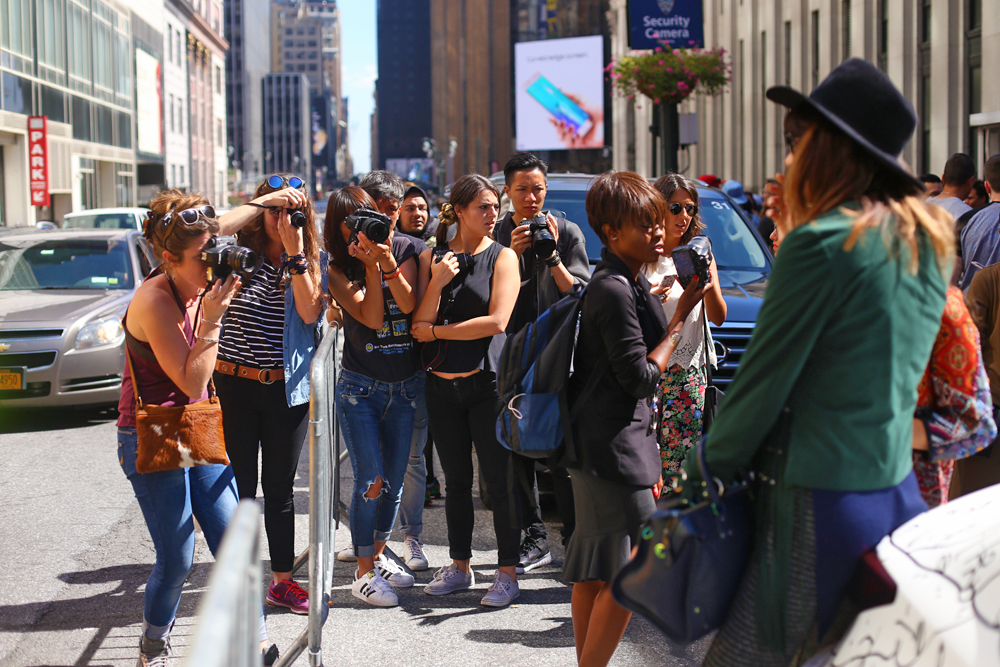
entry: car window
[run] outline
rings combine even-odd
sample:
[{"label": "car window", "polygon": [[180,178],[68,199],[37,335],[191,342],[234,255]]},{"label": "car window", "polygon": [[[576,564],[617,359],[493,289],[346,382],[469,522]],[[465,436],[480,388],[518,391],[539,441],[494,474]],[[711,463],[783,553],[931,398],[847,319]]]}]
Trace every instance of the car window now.
[{"label": "car window", "polygon": [[136,223],[134,214],[130,213],[115,213],[113,214],[101,214],[73,216],[64,218],[64,228],[82,228],[113,229],[136,229]]},{"label": "car window", "polygon": [[131,261],[125,243],[111,240],[89,240],[77,239],[55,240],[33,240],[19,241],[5,238],[0,244],[0,290],[57,289],[75,289],[126,290],[134,288],[134,279]]}]

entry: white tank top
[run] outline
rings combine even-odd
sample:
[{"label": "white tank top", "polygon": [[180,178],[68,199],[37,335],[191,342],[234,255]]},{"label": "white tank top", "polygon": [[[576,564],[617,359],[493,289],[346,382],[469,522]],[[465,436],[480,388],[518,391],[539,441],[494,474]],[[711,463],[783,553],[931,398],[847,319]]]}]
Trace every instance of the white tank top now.
[{"label": "white tank top", "polygon": [[[705,361],[705,348],[706,324],[703,318],[704,301],[697,304],[685,320],[681,330],[681,338],[669,361],[669,366],[676,365],[686,369],[701,368]],[[666,299],[661,303],[668,322],[671,320],[677,308],[678,301],[684,290],[677,278],[677,272],[672,258],[668,256],[661,256],[657,263],[644,266],[643,273],[655,288],[665,280],[669,287]],[[711,335],[709,330],[708,358],[713,367],[717,368],[717,360]]]}]

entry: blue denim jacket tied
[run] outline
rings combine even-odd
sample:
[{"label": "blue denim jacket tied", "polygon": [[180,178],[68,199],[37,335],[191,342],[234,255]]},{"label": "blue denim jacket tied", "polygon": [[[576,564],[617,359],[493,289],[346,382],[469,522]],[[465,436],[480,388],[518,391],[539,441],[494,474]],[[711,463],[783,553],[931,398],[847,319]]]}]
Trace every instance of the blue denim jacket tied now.
[{"label": "blue denim jacket tied", "polygon": [[[310,378],[311,362],[321,337],[323,323],[325,319],[325,306],[316,321],[310,324],[305,323],[295,308],[294,291],[290,285],[285,290],[285,300],[283,350],[283,361],[287,403],[289,407],[307,403],[310,399]],[[324,252],[320,252],[321,288],[325,293],[327,283],[328,255]]]}]

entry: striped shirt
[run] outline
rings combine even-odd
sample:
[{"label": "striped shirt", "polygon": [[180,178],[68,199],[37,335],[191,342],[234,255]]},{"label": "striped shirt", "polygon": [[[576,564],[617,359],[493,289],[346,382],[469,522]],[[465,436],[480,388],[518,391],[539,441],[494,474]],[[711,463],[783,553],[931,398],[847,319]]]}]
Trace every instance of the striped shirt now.
[{"label": "striped shirt", "polygon": [[280,368],[284,366],[283,345],[285,298],[280,288],[276,286],[277,268],[265,258],[259,270],[240,290],[232,300],[225,316],[218,357],[224,360],[259,368]]}]

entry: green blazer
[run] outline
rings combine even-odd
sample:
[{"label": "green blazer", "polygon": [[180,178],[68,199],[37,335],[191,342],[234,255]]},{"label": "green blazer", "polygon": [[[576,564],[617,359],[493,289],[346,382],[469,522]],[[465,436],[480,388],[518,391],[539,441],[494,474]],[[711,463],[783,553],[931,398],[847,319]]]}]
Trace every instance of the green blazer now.
[{"label": "green blazer", "polygon": [[889,248],[881,229],[867,230],[850,252],[843,248],[851,230],[851,219],[836,209],[788,233],[776,258],[754,333],[707,440],[706,461],[712,474],[728,482],[737,471],[747,468],[765,440],[788,445],[783,481],[799,486],[840,491],[876,490],[897,485],[912,471],[911,437],[918,383],[923,376],[940,323],[945,302],[946,282],[928,239],[919,236],[919,271],[912,275],[907,268],[911,255],[907,247]]}]

